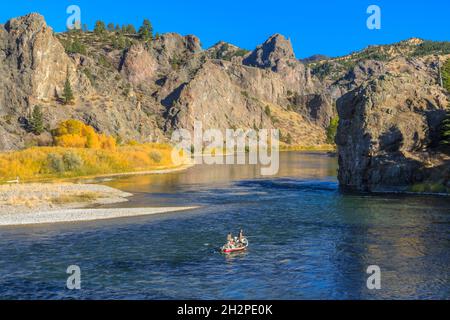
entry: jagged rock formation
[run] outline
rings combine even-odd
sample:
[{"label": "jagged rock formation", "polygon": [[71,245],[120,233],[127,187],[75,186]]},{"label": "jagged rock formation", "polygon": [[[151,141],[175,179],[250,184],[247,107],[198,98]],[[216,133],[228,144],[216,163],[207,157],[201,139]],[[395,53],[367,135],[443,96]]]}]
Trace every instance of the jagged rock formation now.
[{"label": "jagged rock formation", "polygon": [[433,56],[409,60],[402,58],[397,58],[387,63],[375,73],[375,76],[338,100],[338,108],[340,123],[336,140],[339,151],[339,181],[344,188],[360,191],[408,191],[412,185],[425,182],[439,183],[446,187],[450,179],[450,158],[439,151],[439,127],[449,103],[448,94],[445,90],[437,85],[437,76]]},{"label": "jagged rock formation", "polygon": [[[58,40],[54,38],[52,30],[46,26],[43,17],[33,14],[20,19],[11,19],[2,29],[1,45],[3,54],[2,61],[2,69],[10,71],[9,73],[5,73],[2,78],[9,90],[14,90],[16,86],[12,88],[8,85],[20,83],[20,87],[26,94],[31,95],[37,99],[43,99],[54,94],[57,91],[61,89],[61,83],[63,83],[68,69],[74,73],[74,65],[64,51],[63,47]],[[3,103],[7,106],[14,107],[14,103]]]},{"label": "jagged rock formation", "polygon": [[220,41],[207,50],[207,55],[210,59],[214,59],[230,61],[234,62],[238,64],[242,64],[243,59],[249,52],[248,50],[242,49],[232,44],[224,42],[225,41]]},{"label": "jagged rock formation", "polygon": [[[172,131],[181,127],[191,129],[195,120],[203,121],[206,128],[240,128],[245,129],[280,128],[282,136],[290,136],[289,142],[301,145],[315,145],[325,143],[325,129],[335,112],[323,86],[294,55],[290,41],[279,35],[275,35],[254,51],[249,52],[222,41],[207,50],[202,50],[199,39],[193,35],[183,36],[173,33],[164,34],[150,43],[143,43],[131,35],[121,35],[130,43],[124,48],[118,48],[117,44],[121,39],[114,33],[99,35],[93,33],[75,32],[56,34],[46,24],[43,17],[36,13],[24,17],[13,19],[0,28],[0,102],[0,126],[1,130],[0,149],[5,150],[16,149],[28,144],[50,140],[35,137],[26,131],[26,123],[34,106],[41,105],[48,131],[59,122],[71,118],[80,119],[100,131],[129,140],[134,139],[142,142],[169,139]],[[60,101],[65,80],[68,75],[76,97],[74,105],[62,105]],[[65,47],[75,42],[85,47],[84,51],[67,53]]]},{"label": "jagged rock formation", "polygon": [[275,34],[249,54],[242,62],[246,65],[260,68],[269,69],[276,72],[281,70],[287,67],[287,64],[291,63],[296,64],[296,58],[290,40],[279,34]]}]

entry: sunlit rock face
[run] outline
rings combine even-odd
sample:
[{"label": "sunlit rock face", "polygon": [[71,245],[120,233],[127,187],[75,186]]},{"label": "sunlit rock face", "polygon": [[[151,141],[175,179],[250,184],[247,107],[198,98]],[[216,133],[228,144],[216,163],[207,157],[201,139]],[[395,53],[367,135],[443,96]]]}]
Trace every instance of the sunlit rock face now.
[{"label": "sunlit rock face", "polygon": [[[325,129],[333,115],[332,101],[321,83],[311,75],[310,70],[296,59],[290,41],[281,35],[275,34],[255,50],[248,52],[232,45],[221,42],[207,50],[202,49],[200,40],[192,35],[182,36],[175,33],[164,34],[147,43],[130,36],[128,46],[120,49],[113,43],[114,33],[104,37],[91,33],[64,33],[56,34],[47,26],[43,17],[37,14],[30,15],[10,20],[0,28],[0,69],[2,74],[0,92],[0,121],[3,133],[0,142],[0,149],[15,149],[23,147],[28,139],[35,139],[26,129],[26,123],[34,106],[41,105],[46,126],[51,129],[61,121],[71,118],[82,120],[102,132],[128,140],[149,141],[163,141],[169,139],[174,130],[182,128],[192,130],[195,120],[204,122],[205,128],[240,128],[245,129],[278,128],[285,137],[289,136],[290,144],[309,145],[325,144]],[[70,81],[75,97],[74,104],[68,106],[60,104],[66,77]],[[67,53],[64,47],[76,41],[85,47],[85,52]]]},{"label": "sunlit rock face", "polygon": [[439,126],[445,115],[445,110],[448,104],[448,98],[445,91],[436,82],[436,77],[426,58],[409,61],[399,58],[385,65],[387,72],[364,83],[338,100],[338,108],[340,123],[336,140],[339,152],[339,181],[344,188],[360,191],[406,191],[411,185],[429,180],[446,184],[449,178],[450,159],[443,153],[439,152]]},{"label": "sunlit rock face", "polygon": [[66,77],[67,71],[75,75],[75,67],[70,58],[66,55],[63,47],[58,39],[54,37],[52,29],[46,25],[43,17],[37,14],[31,14],[18,19],[12,19],[5,24],[0,34],[2,47],[4,48],[4,53],[1,59],[2,68],[10,71],[9,74],[4,74],[1,81],[10,82],[19,86],[27,94],[39,99],[44,99],[55,95],[55,90],[59,91]]}]

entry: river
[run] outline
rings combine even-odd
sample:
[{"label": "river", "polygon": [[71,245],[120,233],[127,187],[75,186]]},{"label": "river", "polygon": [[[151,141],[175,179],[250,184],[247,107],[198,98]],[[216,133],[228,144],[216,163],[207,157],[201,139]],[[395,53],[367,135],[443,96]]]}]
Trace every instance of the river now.
[{"label": "river", "polygon": [[[450,198],[442,197],[393,195],[341,194],[336,180],[337,160],[324,154],[290,152],[281,154],[280,173],[275,177],[261,177],[258,166],[197,166],[186,171],[164,175],[126,177],[102,183],[136,194],[123,207],[162,206],[201,206],[197,210],[172,214],[76,224],[0,229],[0,299],[387,299],[450,299]],[[216,250],[225,242],[227,232],[237,233],[242,227],[249,237],[250,249],[242,254],[224,256]],[[66,289],[66,268],[75,264],[81,268],[81,290],[71,291]],[[381,274],[381,290],[367,289],[367,268],[372,265],[380,266]]]}]

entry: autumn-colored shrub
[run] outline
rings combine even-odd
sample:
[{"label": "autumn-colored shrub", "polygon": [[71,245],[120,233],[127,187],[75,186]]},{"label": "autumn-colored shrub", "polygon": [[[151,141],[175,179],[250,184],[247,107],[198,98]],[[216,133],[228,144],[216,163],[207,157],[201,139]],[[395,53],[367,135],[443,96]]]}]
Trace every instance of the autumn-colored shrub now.
[{"label": "autumn-colored shrub", "polygon": [[83,176],[92,176],[108,174],[155,170],[170,168],[175,166],[171,159],[172,148],[170,145],[158,144],[143,144],[134,146],[120,146],[113,149],[70,148],[56,147],[34,147],[20,151],[0,153],[0,183],[15,179],[19,176],[21,180],[29,181],[53,178],[69,178]]},{"label": "autumn-colored shrub", "polygon": [[100,135],[99,138],[100,145],[102,149],[109,150],[115,150],[116,148],[116,140],[112,136]]},{"label": "autumn-colored shrub", "polygon": [[52,132],[54,147],[31,147],[21,151],[0,153],[0,183],[14,179],[18,177],[22,180],[36,180],[52,178],[69,178],[83,176],[92,176],[119,173],[125,173],[169,168],[176,166],[172,161],[172,146],[154,143],[150,144],[139,144],[135,141],[131,141],[126,145],[117,147],[115,138],[104,134],[97,133],[93,127],[89,126],[78,120],[69,120],[63,122]]},{"label": "autumn-colored shrub", "polygon": [[150,158],[156,163],[160,163],[162,159],[161,153],[157,151],[151,151],[150,154]]},{"label": "autumn-colored shrub", "polygon": [[116,141],[113,137],[102,134],[98,134],[93,127],[89,126],[78,120],[68,120],[61,123],[53,133],[54,137],[54,142],[56,146],[68,148],[80,148],[101,149],[114,150],[116,147]]},{"label": "autumn-colored shrub", "polygon": [[83,165],[83,161],[81,157],[77,154],[72,151],[65,153],[62,157],[65,169],[69,171],[73,171],[81,169]]},{"label": "autumn-colored shrub", "polygon": [[71,148],[83,148],[87,147],[87,137],[79,136],[81,135],[71,134],[65,134],[67,135],[58,136],[54,138],[55,140],[55,145],[60,147]]},{"label": "autumn-colored shrub", "polygon": [[48,167],[51,172],[59,174],[63,173],[65,170],[64,166],[64,162],[62,156],[58,154],[50,153],[47,157]]},{"label": "autumn-colored shrub", "polygon": [[129,140],[127,143],[127,145],[132,146],[137,146],[139,143],[135,140]]}]

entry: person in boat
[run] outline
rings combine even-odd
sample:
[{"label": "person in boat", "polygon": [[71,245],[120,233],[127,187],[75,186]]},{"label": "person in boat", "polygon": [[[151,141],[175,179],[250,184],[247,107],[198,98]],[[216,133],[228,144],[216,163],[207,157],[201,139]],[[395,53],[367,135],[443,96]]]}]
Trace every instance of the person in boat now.
[{"label": "person in boat", "polygon": [[227,237],[227,243],[226,245],[231,248],[233,248],[235,246],[236,242],[233,238],[232,233],[229,233]]},{"label": "person in boat", "polygon": [[241,229],[239,233],[239,239],[238,239],[240,243],[243,243],[243,241],[245,237],[244,238],[244,233],[242,229]]}]

